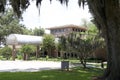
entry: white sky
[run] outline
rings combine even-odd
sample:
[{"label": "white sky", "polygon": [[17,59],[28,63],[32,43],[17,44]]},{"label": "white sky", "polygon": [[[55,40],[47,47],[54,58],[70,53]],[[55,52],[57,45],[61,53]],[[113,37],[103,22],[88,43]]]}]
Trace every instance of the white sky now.
[{"label": "white sky", "polygon": [[60,1],[53,0],[51,5],[49,1],[50,0],[43,0],[42,3],[40,11],[40,15],[39,16],[39,11],[37,7],[36,8],[36,3],[34,0],[29,7],[23,15],[23,21],[24,19],[23,24],[28,28],[33,28],[41,26],[43,28],[53,27],[56,26],[69,24],[73,24],[78,25],[82,24],[82,21],[81,21],[83,18],[87,20],[90,20],[91,16],[89,12],[87,7],[85,7],[84,11],[82,7],[81,8],[79,7],[77,1],[79,0],[70,0],[69,5],[67,8],[65,5],[62,5],[58,2]]}]

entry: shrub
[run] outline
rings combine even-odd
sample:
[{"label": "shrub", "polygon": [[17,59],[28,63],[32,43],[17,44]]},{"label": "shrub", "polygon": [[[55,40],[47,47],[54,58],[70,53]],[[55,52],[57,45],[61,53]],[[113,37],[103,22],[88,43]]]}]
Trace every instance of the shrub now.
[{"label": "shrub", "polygon": [[6,46],[6,47],[0,49],[0,52],[1,56],[4,56],[2,57],[8,59],[6,60],[10,59],[11,55],[12,57],[12,49],[10,47]]},{"label": "shrub", "polygon": [[28,60],[28,58],[29,54],[35,52],[35,46],[30,45],[26,44],[27,45],[23,45],[20,51],[21,51],[22,54],[23,52],[24,57],[23,55],[24,58],[22,59],[27,60]]}]

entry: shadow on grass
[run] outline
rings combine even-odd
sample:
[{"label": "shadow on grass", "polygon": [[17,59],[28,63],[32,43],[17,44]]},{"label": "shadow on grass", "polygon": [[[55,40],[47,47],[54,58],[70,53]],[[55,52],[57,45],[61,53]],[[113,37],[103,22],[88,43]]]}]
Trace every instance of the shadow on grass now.
[{"label": "shadow on grass", "polygon": [[103,71],[103,70],[97,68],[93,68],[85,69],[78,67],[74,68],[73,68],[68,71],[54,70],[48,70],[36,72],[1,72],[0,75],[0,80],[91,80],[91,77],[94,76],[101,75]]}]

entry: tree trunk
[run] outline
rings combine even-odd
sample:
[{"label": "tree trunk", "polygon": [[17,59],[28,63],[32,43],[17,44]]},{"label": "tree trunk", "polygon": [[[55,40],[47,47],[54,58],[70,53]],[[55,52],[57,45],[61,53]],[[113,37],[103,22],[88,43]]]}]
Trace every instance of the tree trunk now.
[{"label": "tree trunk", "polygon": [[23,53],[23,60],[26,60],[26,55],[27,54]]},{"label": "tree trunk", "polygon": [[101,68],[104,68],[104,63],[101,59]]},{"label": "tree trunk", "polygon": [[[111,70],[107,72],[109,72],[109,74],[107,77],[107,80],[120,80],[120,68],[119,70],[120,66],[120,31],[119,33],[120,29],[120,22],[119,23],[120,20],[119,18],[119,21],[117,21],[112,18],[112,20],[111,18],[109,22],[108,20],[108,26],[111,26],[109,27],[108,28],[108,32],[109,30],[108,35],[107,37],[109,38],[106,38],[107,41],[108,53],[109,51],[108,56],[108,68],[107,66],[108,70]],[[115,21],[114,23],[112,22]]]},{"label": "tree trunk", "polygon": [[86,68],[87,68],[86,65],[86,60],[83,60],[83,67]]},{"label": "tree trunk", "polygon": [[80,61],[84,68],[86,68],[86,60],[84,59],[86,59],[83,55],[79,55],[79,57]]},{"label": "tree trunk", "polygon": [[88,3],[90,10],[94,17],[98,28],[101,30],[105,38],[107,46],[107,68],[105,72],[104,77],[101,79],[106,80],[120,80],[120,68],[119,70],[120,66],[120,1],[118,0],[88,0]]},{"label": "tree trunk", "polygon": [[[105,22],[107,22],[106,27],[107,31],[106,29],[106,38],[105,38],[107,43],[108,53],[108,59],[107,70],[106,79],[109,80],[120,80],[120,68],[119,70],[120,66],[120,31],[119,33],[120,29],[120,11],[119,7],[120,9],[119,5],[117,7],[117,4],[114,0],[109,0],[105,2],[107,3],[108,2],[109,4],[106,4],[106,14],[107,21]],[[119,1],[118,3],[119,4]],[[117,13],[119,14],[116,14]]]},{"label": "tree trunk", "polygon": [[[108,54],[108,59],[107,63],[108,61],[107,66],[107,70],[105,71],[107,71],[105,75],[105,76],[107,79],[108,80],[120,80],[120,68],[119,70],[120,66],[120,40],[119,36],[120,38],[120,33],[116,34],[117,35],[113,34],[113,36],[109,36],[111,37],[107,39],[109,40],[105,39],[107,40]],[[111,33],[113,33],[115,29],[112,29],[111,27]],[[110,32],[109,35],[111,35]]]},{"label": "tree trunk", "polygon": [[36,60],[37,60],[39,52],[39,48],[40,48],[38,44],[36,47]]},{"label": "tree trunk", "polygon": [[15,45],[11,46],[13,47],[12,52],[12,60],[15,61],[16,53],[16,49]]},{"label": "tree trunk", "polygon": [[29,57],[27,53],[25,54],[26,56],[26,60],[28,60],[28,56]]}]

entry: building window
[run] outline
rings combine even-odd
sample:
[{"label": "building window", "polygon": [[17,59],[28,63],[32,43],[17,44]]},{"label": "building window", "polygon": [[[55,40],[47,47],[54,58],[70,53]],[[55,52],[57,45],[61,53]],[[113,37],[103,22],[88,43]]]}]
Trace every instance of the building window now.
[{"label": "building window", "polygon": [[67,31],[67,27],[66,29],[65,27],[64,32]]},{"label": "building window", "polygon": [[56,28],[55,33],[57,33],[57,29]]},{"label": "building window", "polygon": [[71,30],[74,31],[74,28]]},{"label": "building window", "polygon": [[61,29],[58,29],[58,32],[61,32]]},{"label": "building window", "polygon": [[77,29],[75,27],[74,31],[77,32]]},{"label": "building window", "polygon": [[64,32],[64,29],[62,29],[62,32]]}]

